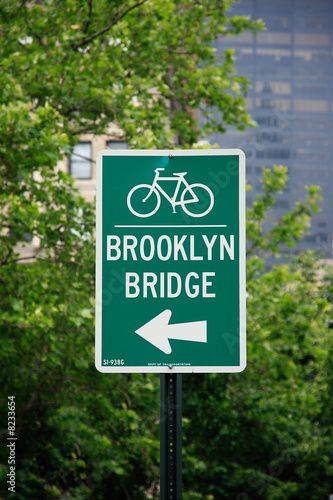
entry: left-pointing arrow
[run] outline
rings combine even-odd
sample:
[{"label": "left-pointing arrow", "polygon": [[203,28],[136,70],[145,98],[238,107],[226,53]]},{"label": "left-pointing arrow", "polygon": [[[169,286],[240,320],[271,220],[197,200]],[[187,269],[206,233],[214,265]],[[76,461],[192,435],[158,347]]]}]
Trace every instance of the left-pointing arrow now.
[{"label": "left-pointing arrow", "polygon": [[150,343],[162,351],[166,354],[173,352],[168,339],[173,339],[197,342],[207,342],[207,321],[200,321],[175,324],[170,325],[169,323],[172,312],[167,309],[151,320],[136,331],[137,334]]}]

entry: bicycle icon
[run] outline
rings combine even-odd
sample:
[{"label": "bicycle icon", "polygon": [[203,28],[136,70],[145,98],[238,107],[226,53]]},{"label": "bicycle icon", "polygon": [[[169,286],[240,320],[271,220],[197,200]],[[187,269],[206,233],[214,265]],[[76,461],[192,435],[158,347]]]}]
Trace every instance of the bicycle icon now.
[{"label": "bicycle icon", "polygon": [[[159,209],[161,202],[161,194],[167,199],[172,206],[173,213],[176,213],[176,206],[180,205],[186,214],[192,217],[202,217],[208,214],[214,206],[214,198],[210,189],[203,184],[197,183],[189,185],[185,178],[186,172],[178,173],[174,173],[172,177],[160,177],[159,172],[166,169],[158,167],[155,171],[155,177],[151,185],[147,184],[140,184],[132,188],[128,194],[127,199],[127,205],[129,209],[135,216],[143,218],[149,217],[155,214]],[[159,184],[161,181],[166,182],[170,181],[178,183],[171,198]],[[185,188],[181,193],[179,201],[176,201],[182,184]],[[191,209],[187,207],[190,205]]]}]

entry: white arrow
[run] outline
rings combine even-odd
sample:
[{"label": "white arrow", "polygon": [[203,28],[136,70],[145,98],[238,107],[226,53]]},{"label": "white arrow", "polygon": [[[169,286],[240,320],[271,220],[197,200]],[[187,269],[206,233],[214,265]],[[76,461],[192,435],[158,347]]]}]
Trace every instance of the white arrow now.
[{"label": "white arrow", "polygon": [[198,342],[207,342],[207,321],[201,321],[175,324],[169,325],[172,312],[167,309],[151,320],[136,331],[137,334],[150,343],[162,351],[166,354],[170,354],[172,350],[168,339],[173,339]]}]

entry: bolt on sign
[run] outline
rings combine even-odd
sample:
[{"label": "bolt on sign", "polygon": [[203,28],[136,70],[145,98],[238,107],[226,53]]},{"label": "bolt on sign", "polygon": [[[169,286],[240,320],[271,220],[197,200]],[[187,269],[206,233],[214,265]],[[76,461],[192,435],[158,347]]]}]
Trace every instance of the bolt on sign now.
[{"label": "bolt on sign", "polygon": [[216,150],[108,150],[99,152],[97,163],[96,294],[96,368],[102,372],[240,372],[246,367],[245,319],[245,156],[241,150]]}]

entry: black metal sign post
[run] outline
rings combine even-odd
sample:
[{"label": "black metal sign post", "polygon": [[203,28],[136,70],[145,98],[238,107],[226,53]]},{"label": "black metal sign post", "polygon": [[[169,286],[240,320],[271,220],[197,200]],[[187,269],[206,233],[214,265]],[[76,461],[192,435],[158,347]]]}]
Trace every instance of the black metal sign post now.
[{"label": "black metal sign post", "polygon": [[176,374],[161,374],[160,377],[160,500],[181,500],[182,496],[182,375],[178,373]]}]

